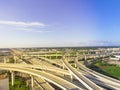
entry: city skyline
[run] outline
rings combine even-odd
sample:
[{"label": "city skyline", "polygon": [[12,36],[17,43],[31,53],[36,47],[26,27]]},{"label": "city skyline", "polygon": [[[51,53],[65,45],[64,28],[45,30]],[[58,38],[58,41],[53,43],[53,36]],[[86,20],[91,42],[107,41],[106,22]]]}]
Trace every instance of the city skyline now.
[{"label": "city skyline", "polygon": [[119,29],[120,27],[119,22],[120,24],[120,10],[119,12],[120,6],[120,1],[118,0],[65,0],[22,0],[18,1],[14,0],[1,0],[0,7],[0,39],[0,48],[19,47],[46,47],[77,46],[119,46],[120,44],[120,39],[119,35],[120,31]]}]

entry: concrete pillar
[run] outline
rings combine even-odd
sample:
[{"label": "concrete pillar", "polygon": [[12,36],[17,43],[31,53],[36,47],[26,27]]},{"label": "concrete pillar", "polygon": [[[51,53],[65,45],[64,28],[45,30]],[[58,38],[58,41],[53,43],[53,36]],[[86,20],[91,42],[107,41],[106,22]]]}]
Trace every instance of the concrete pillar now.
[{"label": "concrete pillar", "polygon": [[[63,54],[62,59],[63,60],[65,60],[65,56]],[[63,69],[65,69],[65,66],[63,62]]]},{"label": "concrete pillar", "polygon": [[22,60],[22,55],[20,57]]},{"label": "concrete pillar", "polygon": [[28,80],[26,80],[26,86],[30,85],[29,84]]},{"label": "concrete pillar", "polygon": [[31,89],[34,90],[34,79],[32,75],[30,75],[31,79]]},{"label": "concrete pillar", "polygon": [[101,57],[100,53],[99,55],[99,59]]},{"label": "concrete pillar", "polygon": [[14,57],[14,62],[15,64],[17,60],[15,56]]},{"label": "concrete pillar", "polygon": [[71,73],[70,78],[72,82],[73,80],[73,75]]},{"label": "concrete pillar", "polygon": [[6,63],[6,57],[4,57],[4,63]]},{"label": "concrete pillar", "polygon": [[14,71],[11,71],[11,81],[13,87],[14,85]]},{"label": "concrete pillar", "polygon": [[77,70],[79,70],[79,67],[77,67]]},{"label": "concrete pillar", "polygon": [[84,58],[86,62],[87,58],[86,60],[86,54]]},{"label": "concrete pillar", "polygon": [[77,66],[75,62],[75,64],[75,69]]},{"label": "concrete pillar", "polygon": [[10,59],[8,57],[6,63],[10,61]]},{"label": "concrete pillar", "polygon": [[46,57],[46,52],[45,54],[45,59]]},{"label": "concrete pillar", "polygon": [[63,71],[65,68],[64,63],[63,65]]},{"label": "concrete pillar", "polygon": [[111,56],[109,56],[109,59],[111,59]]}]

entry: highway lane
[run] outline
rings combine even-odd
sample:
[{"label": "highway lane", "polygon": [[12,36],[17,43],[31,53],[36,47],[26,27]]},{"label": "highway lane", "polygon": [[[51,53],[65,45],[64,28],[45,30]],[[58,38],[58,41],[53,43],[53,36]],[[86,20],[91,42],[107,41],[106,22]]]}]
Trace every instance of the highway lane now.
[{"label": "highway lane", "polygon": [[21,55],[24,57],[27,57],[32,56],[30,57],[34,56],[38,57],[42,57],[47,56],[45,57],[50,56],[48,57],[53,56],[64,56],[62,55],[58,55],[60,54],[55,55],[57,54],[45,55],[38,55],[30,54],[32,55],[26,54]]},{"label": "highway lane", "polygon": [[[48,62],[52,64],[58,65],[59,67],[63,67],[62,63],[59,62],[59,63],[55,61],[42,57],[39,57],[39,58]],[[20,51],[21,50],[12,49],[11,50],[14,56],[15,55],[20,56],[24,56],[24,52]],[[41,56],[46,56],[44,55],[43,55]],[[55,56],[54,54],[53,56]],[[26,55],[25,54],[25,56],[26,56]],[[33,54],[33,56],[34,56],[34,55]],[[38,58],[38,55],[37,56]]]},{"label": "highway lane", "polygon": [[58,65],[59,67],[63,67],[63,63],[61,62],[59,62],[59,63],[54,60],[51,60],[47,58],[43,57],[39,57],[39,58],[48,62],[52,64]]},{"label": "highway lane", "polygon": [[[47,66],[55,67],[57,67],[51,64],[55,64],[56,63],[56,64],[59,63],[60,65],[60,60],[52,60],[45,58],[41,58],[43,57],[39,58],[33,57],[29,59],[26,58],[28,57],[24,57],[25,60],[32,63],[32,64],[41,65],[42,64],[43,66],[43,64]],[[58,61],[59,61],[59,62],[58,63]],[[62,63],[62,62],[61,61],[61,63]],[[54,63],[54,62],[55,62],[55,63]]]},{"label": "highway lane", "polygon": [[35,76],[42,78],[48,81],[49,82],[50,82],[63,89],[64,90],[83,90],[81,88],[63,79],[51,74],[45,72],[32,69],[29,68],[19,67],[16,65],[8,66],[10,65],[4,64],[2,65],[0,65],[0,69],[16,71],[25,73]]},{"label": "highway lane", "polygon": [[[28,59],[30,58],[21,59],[25,62],[29,63],[31,64],[27,64],[26,68],[27,67],[30,67],[36,69],[40,69],[45,70],[52,71],[63,74],[68,75],[70,75],[69,71],[65,70],[62,69],[50,64],[50,63],[47,62],[43,60],[40,61],[40,60],[36,58],[32,58]],[[46,59],[45,57],[44,59]],[[25,66],[24,64],[23,66]]]},{"label": "highway lane", "polygon": [[113,83],[110,84],[103,81],[105,80],[100,80],[102,79],[89,75],[85,75],[84,73],[85,76],[98,85],[104,88],[106,89],[104,90],[108,89],[106,90],[119,90],[119,88],[116,88],[116,87],[111,84]]},{"label": "highway lane", "polygon": [[[48,61],[52,63],[56,63],[55,62],[49,59],[42,57],[41,58]],[[61,65],[61,64],[60,63],[60,65]]]},{"label": "highway lane", "polygon": [[[38,87],[39,88],[43,90],[56,90],[47,82],[44,79],[38,77],[34,77],[34,81]],[[25,60],[22,60],[18,58],[18,60],[17,61],[21,61],[24,62],[23,64],[24,66],[20,66],[20,67],[26,67],[26,65],[30,65],[29,67],[26,68],[32,68],[32,69],[35,68],[35,69],[40,69],[41,68],[40,66],[34,66],[26,63]],[[18,66],[22,64],[20,62]],[[42,70],[44,70],[42,66]],[[26,64],[26,65],[25,64]]]},{"label": "highway lane", "polygon": [[[56,62],[52,62],[50,63],[54,63]],[[49,58],[48,61],[50,61]],[[57,62],[56,64],[58,64]],[[45,59],[45,58],[44,57],[44,59]],[[60,65],[61,65],[61,64],[60,63]]]},{"label": "highway lane", "polygon": [[105,83],[106,83],[110,86],[116,89],[120,88],[120,81],[107,76],[99,73],[86,67],[79,62],[77,61],[79,60],[75,59],[75,64],[82,69],[88,73],[94,76],[98,79]]},{"label": "highway lane", "polygon": [[[41,63],[38,63],[39,59],[38,61],[37,59],[37,63],[35,58],[32,60],[34,62],[31,62],[31,60],[29,60],[27,61],[33,64],[37,64],[39,65],[33,65],[32,68],[35,68],[44,70],[48,70],[53,71],[66,75],[70,75],[70,73],[68,71],[57,68],[54,66],[53,68],[53,64],[52,66],[51,64],[52,68],[48,66],[50,65],[45,66],[47,65],[45,64],[44,66],[42,62],[41,65],[42,63],[41,67],[39,64]],[[28,68],[28,66],[31,67],[31,65],[27,65]],[[26,60],[27,59],[23,60],[26,61]]]},{"label": "highway lane", "polygon": [[72,76],[75,76],[84,86],[90,90],[103,90],[103,89],[95,84],[84,76],[74,68],[68,63],[67,59],[63,60],[62,60],[67,69],[74,75]]},{"label": "highway lane", "polygon": [[[14,65],[12,66],[17,65],[19,67],[25,67],[33,69],[38,69],[52,71],[57,72],[62,74],[69,75],[71,74],[66,70],[61,69],[56,67],[52,67],[44,65],[40,66],[42,65],[37,65],[23,64],[18,64],[6,63],[9,67],[10,66]],[[4,63],[0,63],[1,67],[3,64]]]},{"label": "highway lane", "polygon": [[41,78],[36,77],[33,79],[35,79],[38,84],[39,84],[42,89],[43,90],[55,90],[52,86],[48,84],[45,80]]}]

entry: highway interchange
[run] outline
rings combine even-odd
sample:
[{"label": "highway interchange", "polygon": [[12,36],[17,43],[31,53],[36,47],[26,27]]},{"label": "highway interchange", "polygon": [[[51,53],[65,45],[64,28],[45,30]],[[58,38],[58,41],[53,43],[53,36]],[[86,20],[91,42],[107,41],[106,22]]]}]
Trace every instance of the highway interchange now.
[{"label": "highway interchange", "polygon": [[[15,63],[7,63],[4,59],[4,63],[0,63],[0,69],[3,70],[11,71],[15,72],[15,71],[28,74],[30,75],[32,84],[31,87],[32,90],[36,90],[34,88],[34,84],[35,82],[39,84],[37,85],[40,85],[40,90],[58,90],[54,88],[48,83],[50,83],[54,84],[62,90],[107,90],[105,89],[114,90],[119,90],[120,86],[120,81],[107,76],[103,75],[88,68],[84,65],[79,62],[78,59],[84,58],[87,59],[87,57],[94,57],[92,58],[100,57],[104,57],[111,54],[112,53],[106,54],[107,53],[93,54],[80,55],[76,54],[77,55],[72,58],[67,54],[61,54],[57,51],[59,54],[55,53],[54,55],[53,52],[31,52],[28,51],[27,53],[19,49],[11,49],[11,51],[15,61]],[[59,61],[57,60],[51,60],[51,58],[49,59],[46,57],[52,57],[50,56],[54,56],[56,57],[60,56],[62,57]],[[73,67],[71,65],[68,61],[73,60],[75,63],[76,68]],[[25,63],[18,63],[18,61],[21,61]],[[45,82],[44,84],[40,84],[40,82]],[[81,68],[82,70],[82,71],[78,69],[77,68]],[[14,85],[14,80],[13,83]],[[40,54],[41,53],[43,54]]]}]

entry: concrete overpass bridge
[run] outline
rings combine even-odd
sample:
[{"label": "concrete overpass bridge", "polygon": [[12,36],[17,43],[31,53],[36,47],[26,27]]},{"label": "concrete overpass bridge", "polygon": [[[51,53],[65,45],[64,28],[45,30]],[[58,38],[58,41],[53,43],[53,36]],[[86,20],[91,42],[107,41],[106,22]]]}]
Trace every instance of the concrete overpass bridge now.
[{"label": "concrete overpass bridge", "polygon": [[77,78],[78,81],[79,79],[79,83],[80,82],[89,90],[103,90],[103,89],[95,84],[84,76],[83,77],[82,73],[79,72],[68,63],[67,59],[64,59],[62,60],[65,66],[70,72],[73,76]]},{"label": "concrete overpass bridge", "polygon": [[[88,68],[86,66],[80,63],[78,60],[78,58],[75,59],[74,61],[75,61],[75,63],[76,65],[75,66],[80,68],[91,75],[93,75],[96,78],[104,83],[98,83],[98,84],[100,84],[101,86],[108,87],[108,88],[112,88],[112,89],[118,90],[120,88],[120,81],[119,80],[113,79],[114,78],[108,77],[108,76],[101,74],[93,70],[92,70]],[[102,84],[105,83],[105,84]],[[97,82],[96,83],[97,83]]]},{"label": "concrete overpass bridge", "polygon": [[[69,64],[67,60],[63,60],[64,67],[65,65],[66,67],[72,75],[78,79],[84,86],[90,90],[101,90],[103,89],[92,82],[88,79],[75,69],[71,66]],[[28,56],[33,57],[31,56],[40,57],[42,59],[47,60],[45,61],[50,61],[51,63],[55,63],[51,60],[44,57],[46,56],[47,57],[55,56],[58,54],[44,55],[35,55],[33,54],[32,56],[24,54],[19,54],[26,57],[26,56],[30,57]],[[88,54],[86,55],[81,55],[81,57],[86,59],[87,61],[87,58],[93,58],[100,57],[104,57],[109,54]],[[93,73],[92,76],[94,74],[96,76],[100,78],[100,77],[99,76],[100,76],[103,77],[101,75],[97,76],[99,75],[95,73]],[[90,72],[89,71],[89,70],[85,68],[84,71],[86,70],[86,72],[87,72],[91,74]],[[116,85],[113,86],[119,85],[117,81]],[[76,63],[76,64],[79,68],[78,63]],[[62,55],[57,55],[60,56],[62,57]],[[105,76],[104,78],[102,78],[104,81]],[[118,89],[118,87],[114,88],[117,89]],[[83,68],[82,69],[84,68],[81,66],[79,66]],[[69,56],[68,54],[67,58]],[[61,63],[60,65],[62,66]],[[111,78],[106,78],[109,79]],[[58,64],[57,62],[56,64]]]},{"label": "concrete overpass bridge", "polygon": [[[59,69],[61,68],[47,66],[43,65],[42,66],[40,65],[25,64],[20,64],[14,63],[16,64],[8,63],[4,63],[10,66],[14,65],[17,66],[26,68],[37,69],[47,71],[51,71],[63,74],[64,75],[71,75],[67,70]],[[1,66],[5,64],[1,63],[0,63]]]},{"label": "concrete overpass bridge", "polygon": [[[6,64],[2,63],[4,64],[0,64],[0,69],[3,70],[8,70],[14,72],[15,71],[25,73],[31,75],[32,79],[32,85],[33,83],[33,79],[34,77],[32,76],[36,76],[44,79],[49,82],[54,84],[64,90],[81,90],[83,89],[79,87],[63,79],[51,74],[41,71],[40,71],[33,69],[29,68],[21,67],[17,65],[13,64],[9,65],[11,64]],[[13,72],[12,74],[12,80],[13,78]]]}]

